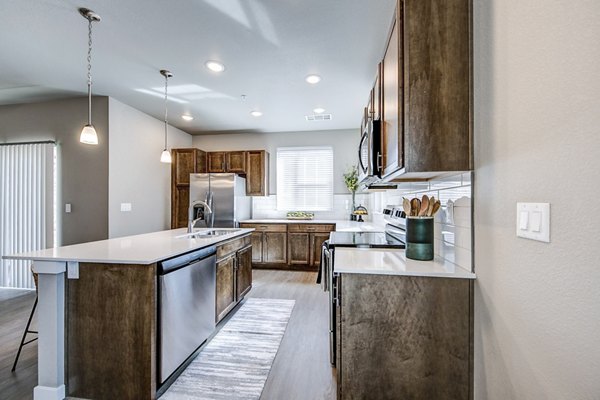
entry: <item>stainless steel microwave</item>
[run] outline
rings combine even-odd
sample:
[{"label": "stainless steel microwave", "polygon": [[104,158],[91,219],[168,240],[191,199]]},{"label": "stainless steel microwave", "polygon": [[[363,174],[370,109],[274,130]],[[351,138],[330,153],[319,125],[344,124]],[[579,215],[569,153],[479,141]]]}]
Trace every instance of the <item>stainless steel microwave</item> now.
[{"label": "stainless steel microwave", "polygon": [[381,178],[382,153],[381,152],[381,121],[369,119],[365,125],[360,141],[358,152],[359,159],[358,168],[359,182],[364,185],[368,185],[377,181]]}]

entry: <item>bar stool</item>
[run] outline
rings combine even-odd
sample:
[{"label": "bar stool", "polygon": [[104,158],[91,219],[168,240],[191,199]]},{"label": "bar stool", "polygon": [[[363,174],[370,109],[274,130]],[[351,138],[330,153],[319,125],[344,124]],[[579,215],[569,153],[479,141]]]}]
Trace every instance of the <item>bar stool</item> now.
[{"label": "bar stool", "polygon": [[38,274],[34,272],[32,268],[32,272],[36,289],[36,296],[35,301],[30,314],[27,324],[23,333],[22,337],[16,357],[13,365],[11,371],[14,372],[16,368],[18,360],[20,356],[22,348],[26,345],[29,344],[38,339],[38,337],[26,341],[27,334],[36,334],[39,332],[30,330],[31,322],[37,306],[38,300]]}]

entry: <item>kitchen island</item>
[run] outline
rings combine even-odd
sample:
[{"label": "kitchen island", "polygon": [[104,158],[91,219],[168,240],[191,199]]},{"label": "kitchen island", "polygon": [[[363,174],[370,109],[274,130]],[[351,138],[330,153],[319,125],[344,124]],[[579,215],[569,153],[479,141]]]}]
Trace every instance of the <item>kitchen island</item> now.
[{"label": "kitchen island", "polygon": [[[39,298],[38,313],[39,342],[38,347],[38,385],[34,390],[34,400],[63,399],[67,396],[94,399],[155,399],[164,385],[171,382],[160,378],[159,363],[160,328],[159,295],[159,272],[162,262],[182,255],[198,253],[200,249],[211,249],[216,270],[216,299],[211,299],[216,305],[215,322],[231,311],[251,287],[250,255],[251,251],[249,236],[253,229],[218,229],[218,234],[206,235],[206,230],[197,230],[201,235],[187,236],[184,228],[12,255],[4,258],[32,260],[34,271],[39,274],[38,293]],[[238,281],[244,285],[235,287]]]}]

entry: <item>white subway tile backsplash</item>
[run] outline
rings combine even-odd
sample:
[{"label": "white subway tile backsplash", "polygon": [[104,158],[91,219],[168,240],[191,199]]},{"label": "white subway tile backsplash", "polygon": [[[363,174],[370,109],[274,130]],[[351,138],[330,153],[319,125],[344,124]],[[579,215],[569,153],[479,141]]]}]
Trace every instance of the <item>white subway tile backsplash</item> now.
[{"label": "white subway tile backsplash", "polygon": [[[467,269],[472,270],[472,233],[471,200],[472,195],[471,178],[472,174],[470,172],[432,180],[428,182],[402,182],[396,190],[387,191],[379,201],[384,204],[397,205],[402,205],[402,198],[422,197],[423,194],[432,195],[441,201],[442,207],[435,218],[434,231],[434,250],[436,255]],[[448,218],[451,212],[446,208],[448,200],[453,200],[452,218]]]}]

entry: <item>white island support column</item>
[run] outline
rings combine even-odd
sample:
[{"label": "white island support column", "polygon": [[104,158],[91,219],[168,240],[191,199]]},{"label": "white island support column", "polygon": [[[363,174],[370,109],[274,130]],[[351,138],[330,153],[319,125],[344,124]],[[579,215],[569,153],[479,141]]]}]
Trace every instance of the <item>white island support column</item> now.
[{"label": "white island support column", "polygon": [[65,280],[66,262],[42,261],[34,261],[33,269],[38,275],[38,338],[38,385],[34,389],[34,400],[63,400],[65,396],[65,334],[64,330],[65,322]]}]

